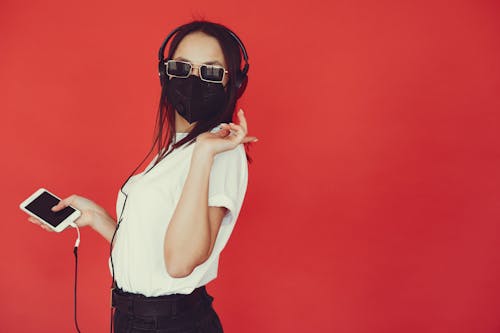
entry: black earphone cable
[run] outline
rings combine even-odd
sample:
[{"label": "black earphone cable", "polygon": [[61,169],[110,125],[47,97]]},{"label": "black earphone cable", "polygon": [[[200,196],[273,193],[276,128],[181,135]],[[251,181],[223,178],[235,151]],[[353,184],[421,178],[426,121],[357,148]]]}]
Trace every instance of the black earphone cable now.
[{"label": "black earphone cable", "polygon": [[[140,167],[152,152],[157,141],[155,140],[152,145],[148,153],[144,158],[129,176],[123,184],[120,189],[121,192],[125,197],[119,217],[112,237],[110,243],[110,259],[112,272],[111,291],[110,317],[110,332],[113,333],[113,321],[114,309],[112,305],[112,297],[113,291],[117,286],[115,279],[114,265],[112,256],[113,244],[122,219],[123,212],[128,198],[128,194],[123,191],[124,187],[130,179]],[[142,173],[145,174],[154,168],[154,164],[150,169]]]},{"label": "black earphone cable", "polygon": [[77,316],[77,284],[78,260],[78,256],[77,251],[78,253],[78,248],[76,245],[74,248],[75,265],[75,269],[74,288],[74,320],[76,329],[78,333],[80,333],[80,330],[78,325]]},{"label": "black earphone cable", "polygon": [[[125,195],[125,199],[120,214],[117,224],[110,243],[110,258],[112,270],[112,275],[111,292],[117,284],[114,278],[114,266],[112,256],[113,243],[121,221],[124,209],[128,196],[123,190],[124,187],[129,180],[144,162],[151,153],[154,148],[155,141],[152,145],[151,149],[145,157],[129,176],[120,189],[121,192]],[[77,318],[77,287],[78,265],[78,249],[80,241],[80,232],[77,223],[71,223],[70,226],[76,228],[78,233],[78,237],[75,243],[74,249],[73,251],[75,259],[75,266],[74,289],[74,319],[75,327],[78,333],[81,333],[78,323]],[[113,308],[111,303],[111,314],[110,327],[112,333],[113,331]],[[153,165],[150,169],[144,172],[144,174],[150,171],[156,165]]]},{"label": "black earphone cable", "polygon": [[77,316],[77,287],[78,265],[78,249],[80,242],[80,233],[78,225],[74,222],[73,222],[69,225],[77,230],[77,240],[75,241],[73,253],[74,253],[75,261],[75,266],[74,287],[74,319],[75,327],[78,333],[80,333],[80,330],[78,325]]}]

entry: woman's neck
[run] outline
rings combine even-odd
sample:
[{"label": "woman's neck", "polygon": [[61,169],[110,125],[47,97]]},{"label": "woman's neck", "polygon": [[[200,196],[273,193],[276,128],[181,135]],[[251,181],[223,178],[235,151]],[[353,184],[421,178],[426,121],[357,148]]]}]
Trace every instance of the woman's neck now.
[{"label": "woman's neck", "polygon": [[175,129],[176,133],[186,133],[191,131],[194,126],[195,126],[196,122],[189,124],[183,117],[179,115],[177,111],[175,113]]}]

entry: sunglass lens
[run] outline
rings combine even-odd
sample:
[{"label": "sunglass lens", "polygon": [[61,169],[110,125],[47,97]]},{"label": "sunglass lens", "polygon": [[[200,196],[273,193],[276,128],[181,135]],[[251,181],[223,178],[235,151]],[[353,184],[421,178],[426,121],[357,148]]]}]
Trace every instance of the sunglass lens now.
[{"label": "sunglass lens", "polygon": [[200,74],[202,78],[206,80],[218,82],[222,82],[223,77],[224,73],[224,69],[220,67],[216,66],[206,65],[202,65],[200,68],[201,73]]},{"label": "sunglass lens", "polygon": [[175,76],[181,76],[181,77],[189,75],[191,67],[191,65],[187,63],[176,61],[169,61],[167,67],[167,74]]}]

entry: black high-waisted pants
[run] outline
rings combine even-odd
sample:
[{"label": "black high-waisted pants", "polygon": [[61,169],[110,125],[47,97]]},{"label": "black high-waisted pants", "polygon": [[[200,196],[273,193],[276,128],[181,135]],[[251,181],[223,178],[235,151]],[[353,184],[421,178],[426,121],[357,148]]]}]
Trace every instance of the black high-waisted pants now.
[{"label": "black high-waisted pants", "polygon": [[147,297],[143,295],[125,292],[119,289],[114,289],[112,301],[114,312],[113,324],[115,333],[137,333],[141,332],[170,333],[223,333],[223,329],[219,318],[212,306],[213,297],[207,293],[205,286],[194,289],[191,294],[176,294],[154,297]]}]

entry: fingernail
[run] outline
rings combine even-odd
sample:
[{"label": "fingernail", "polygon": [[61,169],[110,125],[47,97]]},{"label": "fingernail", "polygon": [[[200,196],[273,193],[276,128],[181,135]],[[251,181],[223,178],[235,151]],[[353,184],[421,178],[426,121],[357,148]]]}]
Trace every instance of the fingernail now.
[{"label": "fingernail", "polygon": [[53,211],[56,206],[54,206],[50,209]]},{"label": "fingernail", "polygon": [[256,138],[252,141],[255,142],[260,141]]}]

